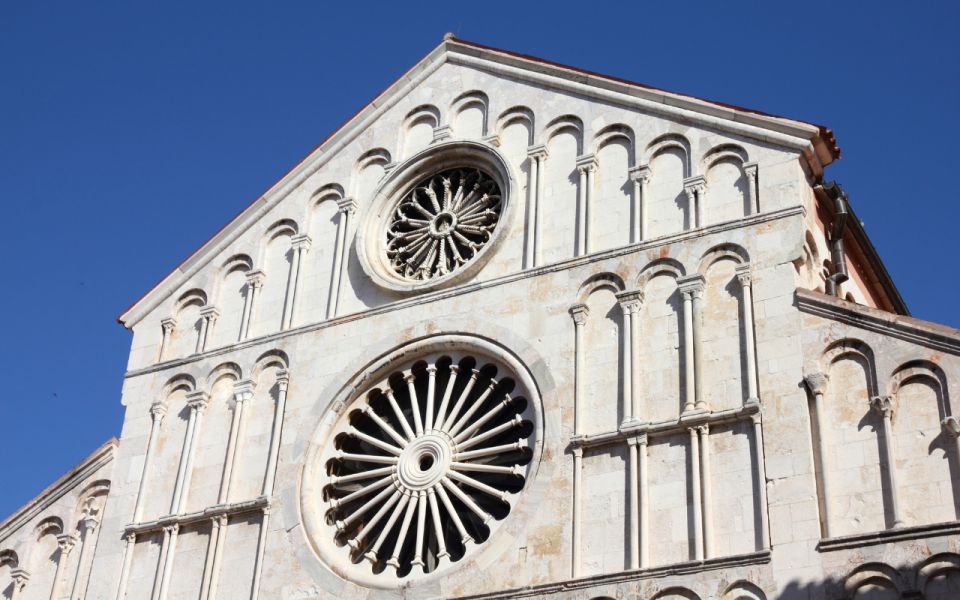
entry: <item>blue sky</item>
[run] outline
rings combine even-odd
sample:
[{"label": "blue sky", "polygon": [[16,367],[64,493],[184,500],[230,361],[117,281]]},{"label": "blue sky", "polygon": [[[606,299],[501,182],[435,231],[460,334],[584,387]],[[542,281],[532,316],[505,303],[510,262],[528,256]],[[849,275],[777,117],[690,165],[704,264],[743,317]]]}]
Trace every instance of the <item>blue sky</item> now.
[{"label": "blue sky", "polygon": [[827,125],[835,130],[844,155],[826,174],[842,183],[914,315],[959,327],[956,222],[959,217],[955,141],[960,138],[959,3],[648,3],[578,3],[490,2],[477,3],[246,3],[7,2],[0,5],[0,192],[6,225],[0,238],[5,286],[0,296],[0,374],[5,385],[0,397],[0,437],[4,442],[4,489],[0,496],[0,519],[33,496],[110,436],[119,434],[123,411],[118,399],[131,335],[113,321],[119,313],[310,150],[322,138],[435,45],[445,31],[483,43],[690,94]]}]

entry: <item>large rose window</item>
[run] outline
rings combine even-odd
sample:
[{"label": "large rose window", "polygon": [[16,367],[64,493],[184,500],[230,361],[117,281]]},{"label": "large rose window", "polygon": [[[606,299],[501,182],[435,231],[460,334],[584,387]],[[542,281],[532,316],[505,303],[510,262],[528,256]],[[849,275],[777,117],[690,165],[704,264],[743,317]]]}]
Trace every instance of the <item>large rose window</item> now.
[{"label": "large rose window", "polygon": [[418,183],[405,195],[397,206],[387,229],[387,254],[392,270],[403,279],[417,281],[431,280],[456,272],[475,256],[490,240],[501,214],[501,191],[497,183],[481,169],[463,167],[447,170],[436,174]]},{"label": "large rose window", "polygon": [[528,476],[533,426],[528,417],[528,401],[515,375],[502,366],[474,355],[428,355],[405,367],[391,370],[387,376],[359,391],[331,433],[324,457],[323,503],[328,530],[338,554],[375,576],[404,578],[433,572],[464,557],[473,547],[487,541],[498,522],[507,517]]}]

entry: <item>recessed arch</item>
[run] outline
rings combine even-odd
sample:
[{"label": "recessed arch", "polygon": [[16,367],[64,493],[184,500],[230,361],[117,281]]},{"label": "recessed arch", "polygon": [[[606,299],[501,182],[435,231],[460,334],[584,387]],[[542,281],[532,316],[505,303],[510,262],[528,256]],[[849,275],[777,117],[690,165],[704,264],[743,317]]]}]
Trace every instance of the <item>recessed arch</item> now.
[{"label": "recessed arch", "polygon": [[672,586],[661,591],[654,595],[650,600],[700,600],[700,597],[694,592],[688,588],[677,586]]},{"label": "recessed arch", "polygon": [[729,585],[722,596],[722,600],[766,600],[766,595],[758,586],[748,581],[742,580]]},{"label": "recessed arch", "polygon": [[960,573],[960,555],[948,552],[943,552],[929,557],[921,563],[917,570],[917,583],[916,588],[923,593],[927,593],[927,587],[933,579],[950,574]]},{"label": "recessed arch", "polygon": [[196,381],[191,375],[185,374],[178,374],[173,376],[164,384],[163,391],[164,400],[170,397],[169,396],[178,391],[193,392],[196,388]]},{"label": "recessed arch", "polygon": [[354,198],[365,199],[384,175],[387,165],[391,164],[392,160],[390,152],[384,148],[378,147],[367,151],[358,158],[353,167],[351,179],[351,194]]},{"label": "recessed arch", "polygon": [[614,293],[625,291],[625,285],[622,277],[614,273],[606,272],[602,272],[591,276],[581,284],[576,297],[576,303],[584,303],[592,294],[601,289],[608,289]]},{"label": "recessed arch", "polygon": [[636,285],[638,289],[643,290],[651,280],[658,275],[666,274],[676,279],[686,276],[685,270],[682,264],[677,260],[670,258],[662,258],[653,261],[644,267],[636,279]]},{"label": "recessed arch", "polygon": [[726,160],[731,160],[742,165],[749,161],[749,156],[746,150],[737,144],[725,143],[714,147],[705,153],[701,161],[701,172],[705,173],[710,167],[719,162]]},{"label": "recessed arch", "polygon": [[441,122],[441,114],[438,108],[431,104],[423,104],[409,111],[405,117],[401,128],[398,142],[397,155],[400,159],[404,159],[420,148],[429,144],[433,136],[433,132]]},{"label": "recessed arch", "polygon": [[496,129],[497,134],[502,136],[506,128],[512,124],[517,123],[521,123],[525,125],[528,133],[527,146],[533,145],[535,140],[535,116],[533,111],[529,107],[517,105],[510,108],[502,112],[498,118]]},{"label": "recessed arch", "polygon": [[176,317],[186,308],[190,306],[196,306],[203,307],[207,305],[208,298],[206,292],[198,288],[194,288],[183,293],[178,299],[175,306],[174,315]]},{"label": "recessed arch", "polygon": [[615,124],[605,127],[593,137],[592,152],[596,155],[605,145],[619,141],[626,145],[628,152],[628,160],[631,165],[635,164],[636,159],[635,136],[632,128],[624,124]]},{"label": "recessed arch", "polygon": [[243,376],[241,367],[236,362],[226,362],[218,365],[209,372],[206,379],[207,387],[212,388],[216,383],[222,379],[226,378],[236,381],[242,380]]},{"label": "recessed arch", "polygon": [[861,340],[853,338],[845,338],[836,341],[829,345],[820,356],[820,363],[823,371],[827,372],[831,365],[845,357],[854,356],[864,361],[869,369],[868,376],[869,393],[871,397],[878,394],[874,354],[870,346]]},{"label": "recessed arch", "polygon": [[0,550],[0,566],[6,566],[12,569],[19,567],[19,558],[16,552],[12,549],[6,549],[4,550]]},{"label": "recessed arch", "polygon": [[736,244],[728,243],[724,243],[711,248],[702,255],[698,265],[697,272],[704,274],[715,263],[721,260],[731,260],[737,264],[742,265],[749,262],[749,255],[744,248]]},{"label": "recessed arch", "polygon": [[[682,155],[683,162],[684,178],[688,178],[693,175],[692,171],[690,143],[685,136],[677,134],[664,134],[655,139],[647,145],[643,163],[649,165],[658,155],[671,150],[679,151]],[[656,177],[656,172],[652,174]]]},{"label": "recessed arch", "polygon": [[[459,137],[481,137],[487,135],[488,131],[489,97],[483,91],[473,90],[464,93],[457,97],[451,104],[450,110],[453,117],[454,133]],[[479,122],[474,123],[464,117],[471,109],[479,111]]]},{"label": "recessed arch", "polygon": [[893,590],[900,594],[907,587],[902,575],[894,568],[886,564],[878,562],[870,562],[855,568],[846,578],[843,587],[848,597],[852,597],[861,587],[870,585]]},{"label": "recessed arch", "polygon": [[555,136],[565,132],[570,133],[575,138],[578,156],[583,154],[584,144],[584,127],[581,119],[573,115],[568,114],[556,118],[549,122],[545,130],[545,138],[547,142]]},{"label": "recessed arch", "polygon": [[259,378],[260,374],[267,369],[272,368],[283,369],[285,370],[289,368],[289,357],[283,350],[277,349],[265,352],[258,357],[252,370],[254,379]]}]

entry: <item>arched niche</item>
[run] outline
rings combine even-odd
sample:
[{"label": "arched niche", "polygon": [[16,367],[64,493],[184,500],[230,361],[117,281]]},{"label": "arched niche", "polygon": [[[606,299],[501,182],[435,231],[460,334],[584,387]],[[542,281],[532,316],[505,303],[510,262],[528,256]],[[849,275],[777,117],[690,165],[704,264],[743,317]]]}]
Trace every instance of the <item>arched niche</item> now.
[{"label": "arched niche", "polygon": [[650,175],[645,202],[647,213],[648,235],[652,238],[678,233],[690,228],[693,222],[692,208],[684,191],[684,180],[691,176],[689,143],[683,136],[671,134],[658,137],[647,146],[645,164],[649,165]]},{"label": "arched niche", "polygon": [[489,100],[486,94],[481,91],[474,90],[463,93],[455,99],[451,106],[453,133],[457,138],[466,139],[478,139],[488,134],[488,114]]},{"label": "arched niche", "polygon": [[401,127],[401,132],[398,156],[401,160],[407,158],[431,143],[433,139],[434,131],[440,124],[440,112],[434,105],[424,104],[413,109],[407,114]]},{"label": "arched niche", "polygon": [[206,292],[200,289],[191,289],[181,294],[174,307],[173,317],[176,322],[176,327],[169,344],[169,350],[166,354],[166,358],[180,358],[188,356],[197,351],[197,343],[201,328],[201,309],[205,307],[208,301]]},{"label": "arched niche", "polygon": [[641,404],[644,412],[639,417],[641,421],[658,422],[679,417],[684,401],[684,374],[682,301],[676,280],[685,275],[683,265],[672,259],[658,259],[646,266],[637,278],[637,287],[643,294],[643,301],[640,313],[639,344],[639,357],[638,364],[642,365],[640,386]]},{"label": "arched niche", "polygon": [[265,276],[264,283],[255,307],[255,315],[251,315],[252,323],[252,336],[258,336],[276,332],[281,329],[284,306],[287,301],[287,290],[293,258],[292,238],[300,232],[297,223],[290,219],[283,219],[271,225],[267,230],[261,242],[262,265]]},{"label": "arched niche", "polygon": [[591,202],[590,209],[592,250],[599,251],[623,246],[630,243],[630,225],[632,217],[632,201],[633,186],[628,173],[631,166],[635,164],[635,146],[633,129],[625,125],[612,125],[603,129],[597,136],[594,143],[594,153],[598,160],[598,165],[595,187],[596,198]]},{"label": "arched niche", "polygon": [[539,219],[543,237],[540,242],[541,258],[544,264],[571,258],[576,254],[577,206],[579,176],[576,166],[577,158],[582,154],[583,140],[583,127],[578,118],[567,116],[554,120],[547,129],[546,135],[548,156],[544,162],[543,173],[539,175],[543,180],[543,196],[539,208]]},{"label": "arched niche", "polygon": [[220,313],[213,335],[213,347],[221,347],[237,342],[240,338],[244,310],[249,292],[247,281],[247,275],[253,268],[253,261],[251,257],[245,254],[236,254],[227,259],[221,266],[218,276],[218,285],[216,305]]},{"label": "arched niche", "polygon": [[717,223],[740,219],[754,212],[750,191],[744,165],[749,160],[746,151],[739,146],[732,144],[724,144],[710,150],[704,157],[701,168],[706,178],[705,204],[704,213],[708,224]]}]

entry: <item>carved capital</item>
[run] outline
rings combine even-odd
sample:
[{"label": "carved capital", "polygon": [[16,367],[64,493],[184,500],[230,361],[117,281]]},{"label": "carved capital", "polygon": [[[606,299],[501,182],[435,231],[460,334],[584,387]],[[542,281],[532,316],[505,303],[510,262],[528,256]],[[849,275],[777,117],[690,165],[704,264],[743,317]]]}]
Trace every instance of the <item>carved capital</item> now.
[{"label": "carved capital", "polygon": [[585,304],[579,303],[572,306],[568,311],[573,319],[574,323],[578,326],[585,324],[587,316],[589,315],[589,307]]},{"label": "carved capital", "polygon": [[705,436],[709,434],[710,429],[709,424],[704,423],[694,427],[701,436]]},{"label": "carved capital", "polygon": [[312,242],[312,240],[310,236],[306,234],[300,234],[291,238],[291,245],[293,249],[299,251],[301,250],[306,251],[310,249]]},{"label": "carved capital", "polygon": [[706,188],[706,181],[705,177],[701,175],[684,179],[683,186],[684,191],[690,198],[695,192],[702,195]]},{"label": "carved capital", "polygon": [[758,171],[758,167],[757,163],[753,162],[744,163],[742,168],[746,176],[751,180],[755,180]]},{"label": "carved capital", "polygon": [[641,308],[644,298],[643,292],[639,289],[617,293],[616,297],[622,308],[626,311],[632,313],[636,313]]},{"label": "carved capital", "polygon": [[580,173],[588,172],[587,173],[595,171],[599,165],[598,160],[594,154],[587,154],[577,158],[576,163],[576,167]]},{"label": "carved capital", "polygon": [[357,205],[356,201],[351,198],[347,197],[348,198],[342,198],[337,200],[338,209],[340,213],[344,213],[351,214],[355,213],[357,209]]},{"label": "carved capital", "polygon": [[96,528],[99,524],[99,518],[94,514],[88,514],[81,518],[79,523],[81,527],[84,531],[86,535],[90,535]]},{"label": "carved capital", "polygon": [[894,411],[894,402],[892,396],[877,396],[870,398],[869,403],[872,408],[885,418],[892,418]]},{"label": "carved capital", "polygon": [[572,449],[572,452],[575,458],[578,459],[582,458],[583,454],[583,448],[578,446]]},{"label": "carved capital", "polygon": [[258,289],[263,286],[264,282],[266,278],[266,274],[261,270],[257,269],[246,272],[246,276],[247,284],[252,287]]},{"label": "carved capital", "polygon": [[164,525],[163,528],[165,535],[170,536],[177,535],[180,527],[179,523],[169,523],[171,524]]},{"label": "carved capital", "polygon": [[644,183],[649,181],[651,175],[651,171],[649,165],[638,165],[629,169],[628,172],[629,178],[633,181]]},{"label": "carved capital", "polygon": [[276,382],[280,390],[281,391],[285,392],[289,385],[290,376],[288,371],[284,369],[278,372],[276,378]]},{"label": "carved capital", "polygon": [[705,286],[705,277],[698,273],[682,277],[677,279],[677,286],[679,291],[683,294],[698,297],[702,292]]},{"label": "carved capital", "polygon": [[528,156],[533,159],[544,160],[549,156],[548,151],[545,145],[542,144],[538,145],[528,146],[527,152]]},{"label": "carved capital", "polygon": [[160,402],[154,402],[150,408],[150,413],[154,421],[160,421],[164,417],[167,412],[168,408],[164,403]]},{"label": "carved capital", "polygon": [[169,334],[173,332],[177,325],[177,320],[172,317],[161,319],[161,326],[165,334]]},{"label": "carved capital", "polygon": [[956,438],[960,437],[960,420],[954,416],[949,416],[941,421],[941,426],[946,434],[951,437]]},{"label": "carved capital", "polygon": [[135,531],[126,531],[123,536],[123,538],[128,544],[132,544],[136,542],[137,535]]},{"label": "carved capital", "polygon": [[749,287],[752,283],[752,274],[750,264],[743,264],[736,267],[735,274],[742,288]]},{"label": "carved capital", "polygon": [[446,140],[451,138],[453,133],[453,128],[449,125],[442,125],[434,128],[433,133],[433,141],[434,143]]},{"label": "carved capital", "polygon": [[233,391],[235,401],[239,403],[242,402],[247,401],[253,398],[254,384],[252,380],[246,379],[234,382]]},{"label": "carved capital", "polygon": [[18,567],[11,570],[10,575],[11,578],[15,587],[22,589],[30,579],[30,573],[26,569]]},{"label": "carved capital", "polygon": [[211,323],[215,322],[221,314],[219,310],[212,306],[208,306],[201,309],[200,314],[201,317]]},{"label": "carved capital", "polygon": [[61,534],[57,536],[57,543],[62,556],[67,556],[75,546],[78,540],[76,534]]},{"label": "carved capital", "polygon": [[826,373],[816,372],[804,376],[804,382],[813,395],[822,395],[826,393],[829,377]]},{"label": "carved capital", "polygon": [[200,390],[187,393],[186,402],[190,409],[196,412],[203,412],[208,406],[210,398],[206,392]]},{"label": "carved capital", "polygon": [[211,518],[211,524],[214,529],[219,529],[228,526],[228,516],[224,514],[220,514],[215,516]]},{"label": "carved capital", "polygon": [[495,133],[493,133],[482,137],[481,140],[486,143],[495,147],[499,147],[501,145],[501,141],[499,135]]}]

